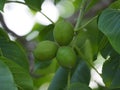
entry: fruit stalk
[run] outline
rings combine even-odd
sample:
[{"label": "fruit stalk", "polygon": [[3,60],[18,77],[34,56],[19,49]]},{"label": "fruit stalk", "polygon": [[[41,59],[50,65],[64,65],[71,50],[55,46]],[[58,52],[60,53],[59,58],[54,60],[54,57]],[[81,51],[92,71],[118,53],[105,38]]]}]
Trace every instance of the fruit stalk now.
[{"label": "fruit stalk", "polygon": [[71,74],[71,70],[69,70],[68,73],[68,77],[67,86],[67,90],[69,90],[70,86]]}]

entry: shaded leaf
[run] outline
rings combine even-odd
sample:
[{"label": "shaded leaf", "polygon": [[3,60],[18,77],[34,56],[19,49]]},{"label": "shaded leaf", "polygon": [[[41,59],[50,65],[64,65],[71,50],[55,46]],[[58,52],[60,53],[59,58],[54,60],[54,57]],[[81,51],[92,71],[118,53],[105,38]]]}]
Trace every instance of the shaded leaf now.
[{"label": "shaded leaf", "polygon": [[50,65],[52,61],[48,61],[40,62],[42,61],[37,61],[35,64],[35,68],[38,69],[42,69],[48,67]]},{"label": "shaded leaf", "polygon": [[55,5],[56,4],[60,1],[62,0],[54,0]]},{"label": "shaded leaf", "polygon": [[2,62],[2,60],[0,57],[0,89],[3,90],[18,90],[14,81],[12,74],[10,70],[6,64]]},{"label": "shaded leaf", "polygon": [[39,38],[40,41],[46,40],[50,40],[53,41],[54,40],[53,35],[53,31],[54,25],[52,24],[47,26],[44,28],[44,29],[40,31]]},{"label": "shaded leaf", "polygon": [[118,59],[110,59],[105,62],[102,69],[102,77],[104,82],[107,88],[108,87],[112,89],[119,88],[120,88],[120,82],[119,78],[120,74],[120,66],[119,68],[120,64],[120,59],[119,61],[120,57],[119,55],[117,58]]},{"label": "shaded leaf", "polygon": [[119,49],[120,45],[120,27],[119,29],[120,23],[120,11],[118,10],[116,10],[108,8],[109,9],[104,10],[99,17],[98,24],[98,26],[100,30],[101,31],[106,35],[109,41],[115,50],[120,54],[120,47]]},{"label": "shaded leaf", "polygon": [[20,90],[33,90],[33,83],[32,79],[29,74],[29,72],[28,72],[23,68],[15,63],[13,61],[3,57],[0,58],[5,64],[6,62],[6,64],[9,68],[13,75],[15,82],[17,86]]},{"label": "shaded leaf", "polygon": [[67,90],[93,90],[89,88],[86,84],[80,83],[73,83],[69,86],[71,87]]},{"label": "shaded leaf", "polygon": [[80,62],[82,63],[79,63],[73,74],[71,78],[71,83],[78,83],[79,82],[84,84],[89,85],[90,79],[90,70],[86,64],[85,62]]},{"label": "shaded leaf", "polygon": [[61,67],[57,70],[57,71],[48,89],[49,90],[64,90],[65,86],[66,88],[67,83],[68,71],[65,69]]},{"label": "shaded leaf", "polygon": [[3,56],[9,58],[9,59],[14,61],[16,63],[20,65],[26,69],[28,70],[29,69],[28,60],[28,59],[25,52],[21,46],[19,46],[21,45],[13,41],[11,41],[9,40],[7,34],[6,35],[4,31],[0,29],[0,46]]},{"label": "shaded leaf", "polygon": [[40,11],[41,10],[41,6],[44,1],[45,0],[25,0],[25,3],[32,9],[36,11]]},{"label": "shaded leaf", "polygon": [[0,47],[2,51],[3,55],[4,56],[8,58],[13,61],[22,66],[26,69],[28,70],[28,60],[26,55],[25,54],[25,53],[19,44],[15,42],[11,41],[1,41],[0,39]]},{"label": "shaded leaf", "polygon": [[4,40],[9,41],[10,40],[6,32],[1,28],[0,29],[0,40]]},{"label": "shaded leaf", "polygon": [[100,51],[102,55],[105,59],[108,57],[112,58],[110,59],[114,59],[118,58],[119,54],[113,49],[110,43],[107,43],[105,47],[101,50]]},{"label": "shaded leaf", "polygon": [[2,12],[6,1],[6,0],[0,0],[0,9]]},{"label": "shaded leaf", "polygon": [[3,56],[2,53],[1,47],[0,49],[0,56]]}]

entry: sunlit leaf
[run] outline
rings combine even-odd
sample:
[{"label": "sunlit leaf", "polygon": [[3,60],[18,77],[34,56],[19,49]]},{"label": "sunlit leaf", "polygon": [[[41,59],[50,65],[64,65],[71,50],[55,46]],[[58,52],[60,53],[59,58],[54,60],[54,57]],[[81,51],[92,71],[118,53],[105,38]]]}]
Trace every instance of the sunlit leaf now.
[{"label": "sunlit leaf", "polygon": [[71,0],[62,0],[56,5],[59,11],[61,17],[66,18],[67,18],[73,15],[75,10],[75,8]]},{"label": "sunlit leaf", "polygon": [[110,5],[110,7],[116,9],[120,9],[120,0],[118,0],[116,1]]},{"label": "sunlit leaf", "polygon": [[47,75],[51,73],[53,73],[57,70],[58,66],[58,64],[56,60],[52,60],[52,61],[47,62],[49,61],[46,62],[42,62],[38,63],[38,61],[35,65],[35,69],[34,73],[36,73],[38,75]]},{"label": "sunlit leaf", "polygon": [[80,7],[82,0],[74,0],[73,4],[76,9],[78,10]]},{"label": "sunlit leaf", "polygon": [[34,31],[35,30],[39,31],[43,30],[45,26],[42,25],[38,23],[35,23],[32,29]]},{"label": "sunlit leaf", "polygon": [[43,84],[47,82],[50,82],[52,79],[54,75],[55,74],[49,74],[38,78],[34,78],[34,86],[36,86],[38,88]]},{"label": "sunlit leaf", "polygon": [[0,89],[3,90],[18,90],[15,83],[11,72],[7,65],[3,62],[2,61],[0,57]]},{"label": "sunlit leaf", "polygon": [[85,46],[86,41],[87,39],[87,43],[92,44],[90,46],[92,51],[93,57],[98,53],[98,46],[99,46],[98,42],[100,42],[101,38],[100,37],[98,38],[100,32],[97,27],[97,20],[95,19],[87,25],[86,26],[85,28],[79,30],[79,32],[77,36],[76,37],[76,41],[75,39],[76,44],[82,51],[82,53]]},{"label": "sunlit leaf", "polygon": [[84,45],[84,53],[86,60],[88,63],[89,65],[89,63],[92,64],[93,64],[93,55],[92,46],[90,40],[87,39]]}]

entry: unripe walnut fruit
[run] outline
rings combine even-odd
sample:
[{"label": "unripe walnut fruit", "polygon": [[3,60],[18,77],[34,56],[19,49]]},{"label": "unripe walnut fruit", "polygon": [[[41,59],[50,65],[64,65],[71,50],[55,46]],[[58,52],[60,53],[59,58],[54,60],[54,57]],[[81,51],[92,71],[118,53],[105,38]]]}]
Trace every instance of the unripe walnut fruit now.
[{"label": "unripe walnut fruit", "polygon": [[64,67],[67,68],[71,69],[72,68],[76,65],[77,57],[75,52],[71,47],[67,46],[63,46],[59,48],[57,52],[56,58],[59,64]]},{"label": "unripe walnut fruit", "polygon": [[64,20],[61,20],[57,22],[53,31],[53,35],[55,40],[59,45],[64,46],[68,45],[72,40],[74,35],[74,30],[72,25],[68,22]]},{"label": "unripe walnut fruit", "polygon": [[38,44],[35,49],[34,52],[34,54],[35,58],[41,61],[49,60],[53,59],[56,55],[57,49],[58,51],[58,46],[55,42],[49,41],[43,41],[39,43]]}]

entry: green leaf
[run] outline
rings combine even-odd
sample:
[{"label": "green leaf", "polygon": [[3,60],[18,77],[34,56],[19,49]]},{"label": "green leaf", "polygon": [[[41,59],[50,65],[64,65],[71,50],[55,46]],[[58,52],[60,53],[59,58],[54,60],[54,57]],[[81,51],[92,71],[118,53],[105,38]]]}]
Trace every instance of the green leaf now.
[{"label": "green leaf", "polygon": [[47,63],[47,61],[45,66],[44,64],[46,63],[42,62],[40,62],[42,63],[38,65],[38,63],[35,64],[35,68],[34,73],[40,75],[47,75],[51,73],[53,73],[57,70],[58,66],[58,64],[56,60],[57,59],[53,59],[53,60]]},{"label": "green leaf", "polygon": [[120,23],[120,11],[119,10],[109,9],[111,8],[104,10],[99,17],[98,24],[98,26],[100,30],[101,31],[106,35],[109,41],[115,50],[120,54],[120,27],[119,29]]},{"label": "green leaf", "polygon": [[105,47],[101,50],[100,51],[102,55],[105,59],[109,57],[112,59],[114,59],[118,58],[119,54],[113,49],[110,43],[107,43]]},{"label": "green leaf", "polygon": [[110,5],[111,8],[116,9],[120,9],[120,0],[118,0],[116,1]]},{"label": "green leaf", "polygon": [[93,54],[92,47],[91,43],[89,39],[88,38],[85,42],[84,48],[84,52],[85,58],[88,63],[89,64],[93,64]]},{"label": "green leaf", "polygon": [[107,87],[112,89],[119,88],[120,88],[120,82],[119,78],[120,74],[120,59],[119,61],[120,57],[119,55],[116,59],[110,59],[105,62],[102,69],[102,77],[104,82],[106,86]]},{"label": "green leaf", "polygon": [[44,1],[45,0],[25,0],[25,3],[32,9],[36,11],[40,11],[41,10],[41,6]]},{"label": "green leaf", "polygon": [[45,27],[45,26],[38,23],[35,23],[32,29],[33,32],[35,30],[39,31],[43,30]]},{"label": "green leaf", "polygon": [[68,90],[93,90],[89,88],[86,84],[80,83],[72,83],[69,88]]},{"label": "green leaf", "polygon": [[20,90],[33,90],[33,83],[32,79],[29,74],[29,72],[28,72],[23,68],[17,64],[13,62],[13,61],[3,57],[0,57],[0,61],[1,59],[9,68],[13,75],[15,82],[17,86]]},{"label": "green leaf", "polygon": [[46,40],[50,40],[53,41],[54,40],[53,35],[53,31],[54,25],[52,24],[47,26],[44,28],[44,29],[40,31],[39,38],[40,41]]},{"label": "green leaf", "polygon": [[0,56],[3,56],[2,53],[1,47],[0,49]]},{"label": "green leaf", "polygon": [[12,41],[6,42],[8,41],[3,41],[1,42],[0,40],[0,47],[2,51],[3,55],[4,56],[8,58],[13,61],[22,66],[26,69],[28,70],[29,65],[28,64],[28,60],[25,54],[25,53],[18,43]]},{"label": "green leaf", "polygon": [[79,82],[84,84],[89,85],[90,79],[90,70],[86,64],[85,62],[80,62],[82,63],[79,63],[73,74],[71,78],[71,83],[78,83]]},{"label": "green leaf", "polygon": [[1,58],[0,60],[0,89],[3,90],[18,90],[14,82],[14,80],[11,72],[6,64],[1,61]]},{"label": "green leaf", "polygon": [[98,37],[100,32],[98,29],[97,24],[97,19],[94,19],[93,21],[88,24],[85,28],[79,30],[78,35],[76,37],[76,41],[75,39],[76,44],[82,51],[82,53],[85,46],[86,40],[89,40],[87,42],[91,44],[90,46],[92,50],[93,58],[98,52],[98,42],[100,41]]},{"label": "green leaf", "polygon": [[19,46],[21,45],[16,42],[12,41],[11,42],[7,34],[4,30],[0,28],[0,48],[2,52],[2,56],[9,58],[11,60],[12,60],[18,64],[22,66],[26,69],[28,70],[29,69],[28,60],[28,59],[25,52],[21,46]]},{"label": "green leaf", "polygon": [[0,30],[0,47],[2,51],[3,56],[6,57],[15,62],[21,66],[28,70],[29,69],[28,60],[28,59],[25,52],[21,46],[19,46],[21,45],[13,41],[8,40],[8,39],[7,35],[3,32],[2,31],[4,30]]},{"label": "green leaf", "polygon": [[48,74],[39,78],[34,78],[34,86],[38,88],[45,83],[50,82],[52,79],[54,74],[52,73],[53,74]]},{"label": "green leaf", "polygon": [[61,67],[57,70],[57,71],[48,89],[49,90],[64,90],[65,86],[66,88],[67,83],[68,71],[65,69]]},{"label": "green leaf", "polygon": [[78,10],[80,7],[82,0],[74,0],[73,4],[76,9]]},{"label": "green leaf", "polygon": [[56,4],[62,0],[54,0],[55,5]]},{"label": "green leaf", "polygon": [[42,61],[37,61],[35,64],[35,68],[38,69],[42,69],[48,67],[52,62],[53,61],[48,61],[40,62]]},{"label": "green leaf", "polygon": [[6,1],[6,0],[0,0],[0,9],[2,12]]},{"label": "green leaf", "polygon": [[1,28],[0,29],[0,40],[4,40],[9,41],[10,40],[6,32]]}]

